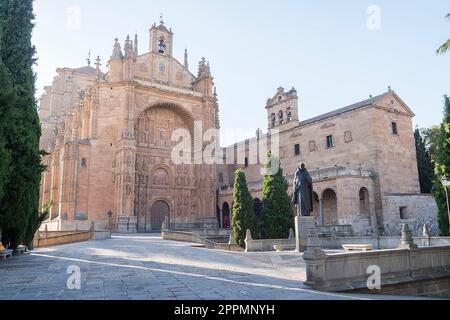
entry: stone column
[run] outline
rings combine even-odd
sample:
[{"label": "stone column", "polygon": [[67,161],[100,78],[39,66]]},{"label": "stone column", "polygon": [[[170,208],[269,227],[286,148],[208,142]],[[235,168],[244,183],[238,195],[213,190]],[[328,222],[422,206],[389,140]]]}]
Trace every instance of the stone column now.
[{"label": "stone column", "polygon": [[223,221],[224,216],[223,215],[223,209],[220,209],[220,215],[219,228],[222,229],[224,228]]},{"label": "stone column", "polygon": [[319,200],[320,212],[320,223],[322,227],[325,226],[325,222],[324,207],[323,197],[322,196]]}]

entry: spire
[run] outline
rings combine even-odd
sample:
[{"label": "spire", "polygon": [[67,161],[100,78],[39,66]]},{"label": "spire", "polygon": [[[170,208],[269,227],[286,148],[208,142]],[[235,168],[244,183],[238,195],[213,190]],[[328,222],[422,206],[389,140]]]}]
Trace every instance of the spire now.
[{"label": "spire", "polygon": [[189,69],[188,56],[188,51],[186,47],[184,57],[184,67],[187,69]]},{"label": "spire", "polygon": [[101,60],[99,56],[97,56],[95,66],[96,64],[96,68],[98,75],[100,72]]},{"label": "spire", "polygon": [[160,16],[160,25],[164,25],[163,13],[161,13]]},{"label": "spire", "polygon": [[125,58],[132,58],[134,54],[133,42],[131,40],[129,35],[128,34],[125,41],[124,50],[125,54]]},{"label": "spire", "polygon": [[96,66],[96,73],[98,80],[100,80],[101,74],[100,65],[101,67],[101,61],[100,56],[97,56],[95,64]]},{"label": "spire", "polygon": [[88,58],[86,59],[87,61],[87,65],[90,66],[91,64],[91,52],[89,49]]},{"label": "spire", "polygon": [[120,60],[123,59],[123,56],[120,44],[119,45],[119,41],[116,37],[115,39],[115,43],[113,48],[113,52],[111,58],[112,59]]},{"label": "spire", "polygon": [[138,55],[138,36],[136,32],[134,40],[134,53],[135,59]]},{"label": "spire", "polygon": [[207,78],[205,77],[210,77],[211,75],[209,62],[206,62],[206,59],[203,57],[201,61],[199,63],[198,79]]}]

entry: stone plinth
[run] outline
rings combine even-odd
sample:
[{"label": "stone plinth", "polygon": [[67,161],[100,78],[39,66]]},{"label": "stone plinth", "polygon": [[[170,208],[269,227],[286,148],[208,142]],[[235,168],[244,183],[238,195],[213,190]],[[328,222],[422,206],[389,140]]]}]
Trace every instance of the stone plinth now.
[{"label": "stone plinth", "polygon": [[311,228],[315,228],[316,224],[316,221],[314,217],[306,217],[299,216],[295,217],[295,224],[296,232],[295,230],[296,246],[296,250],[297,252],[301,252],[305,250],[307,246],[308,242],[308,238],[310,231]]}]

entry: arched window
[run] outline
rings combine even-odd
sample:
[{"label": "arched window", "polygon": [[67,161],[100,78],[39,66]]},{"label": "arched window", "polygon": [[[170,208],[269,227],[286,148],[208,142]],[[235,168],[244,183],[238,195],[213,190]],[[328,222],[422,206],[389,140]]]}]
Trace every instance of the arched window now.
[{"label": "arched window", "polygon": [[162,36],[159,41],[159,51],[157,51],[161,54],[165,54],[167,46],[166,43],[165,39]]},{"label": "arched window", "polygon": [[287,111],[288,118],[288,122],[291,122],[292,120],[292,112],[291,108],[288,108]]},{"label": "arched window", "polygon": [[361,188],[359,193],[360,205],[360,214],[363,218],[368,219],[370,218],[369,209],[369,193],[367,188],[363,187],[364,188]]},{"label": "arched window", "polygon": [[275,127],[276,125],[276,116],[274,112],[272,115],[272,127]]},{"label": "arched window", "polygon": [[279,120],[280,124],[284,124],[284,113],[285,112],[281,111],[279,113]]}]

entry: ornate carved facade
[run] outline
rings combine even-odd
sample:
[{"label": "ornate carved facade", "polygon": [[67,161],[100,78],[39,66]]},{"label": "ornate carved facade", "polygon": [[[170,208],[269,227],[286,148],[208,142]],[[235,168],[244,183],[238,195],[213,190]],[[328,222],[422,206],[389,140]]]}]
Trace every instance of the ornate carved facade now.
[{"label": "ornate carved facade", "polygon": [[[161,229],[163,223],[169,223],[172,228],[181,228],[218,225],[215,218],[216,198],[216,168],[210,165],[198,164],[174,164],[171,157],[173,147],[179,142],[171,140],[174,130],[185,129],[193,135],[195,121],[203,123],[203,132],[211,128],[218,129],[218,104],[209,65],[204,58],[200,61],[198,77],[189,72],[186,51],[183,65],[172,56],[173,34],[162,22],[158,25],[153,25],[150,31],[149,52],[139,55],[137,35],[133,41],[127,36],[123,50],[116,38],[106,75],[100,72],[100,59],[97,60],[97,69],[88,66],[71,72],[78,77],[89,78],[75,88],[67,86],[63,91],[80,91],[66,104],[49,104],[57,94],[56,89],[67,80],[65,73],[56,78],[53,88],[49,87],[41,100],[41,110],[50,109],[59,116],[53,127],[44,126],[43,143],[51,153],[45,161],[48,168],[43,177],[41,191],[41,204],[54,203],[47,226],[53,230],[67,230],[88,228],[92,221],[104,228],[110,227],[122,232],[145,232]],[[41,112],[42,124],[50,123],[51,114],[47,112]],[[88,75],[78,74],[86,71]]]}]

